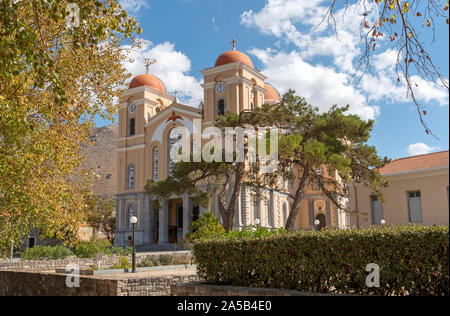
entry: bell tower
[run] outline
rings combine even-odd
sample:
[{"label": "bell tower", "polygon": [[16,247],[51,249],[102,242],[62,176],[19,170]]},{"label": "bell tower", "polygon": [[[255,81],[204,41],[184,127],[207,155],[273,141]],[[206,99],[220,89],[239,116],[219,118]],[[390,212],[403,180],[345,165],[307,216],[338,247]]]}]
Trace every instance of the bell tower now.
[{"label": "bell tower", "polygon": [[266,91],[264,82],[267,78],[254,68],[252,61],[246,54],[237,50],[236,45],[238,40],[234,39],[231,42],[233,49],[222,54],[217,59],[214,67],[201,71],[204,77],[204,83],[202,86],[204,89],[204,120],[205,124],[212,123],[219,115],[225,115],[227,111],[238,113],[244,110],[254,107],[260,107],[264,102],[264,96]]}]

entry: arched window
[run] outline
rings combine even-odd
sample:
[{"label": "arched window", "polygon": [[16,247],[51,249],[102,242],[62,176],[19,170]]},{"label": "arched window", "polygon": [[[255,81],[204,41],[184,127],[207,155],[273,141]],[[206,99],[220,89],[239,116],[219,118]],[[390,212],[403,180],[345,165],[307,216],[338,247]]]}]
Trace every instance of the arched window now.
[{"label": "arched window", "polygon": [[135,185],[135,168],[134,164],[130,164],[127,169],[127,189],[134,189]]},{"label": "arched window", "polygon": [[129,127],[128,136],[130,137],[135,135],[136,133],[136,119],[134,118],[130,118],[129,121]]},{"label": "arched window", "polygon": [[287,205],[285,201],[283,204],[283,226],[285,226],[287,221],[288,215]]},{"label": "arched window", "polygon": [[132,230],[132,225],[130,221],[131,217],[135,216],[135,212],[134,207],[133,205],[129,205],[127,213],[127,217],[128,229]]},{"label": "arched window", "polygon": [[264,201],[266,212],[266,223],[268,227],[271,226],[271,220],[270,207],[269,200],[266,198]]},{"label": "arched window", "polygon": [[158,181],[159,175],[159,151],[158,147],[154,147],[153,149],[152,156],[153,172],[153,176],[152,177],[154,181]]},{"label": "arched window", "polygon": [[225,115],[226,109],[225,101],[224,99],[220,99],[217,104],[217,115],[220,116]]},{"label": "arched window", "polygon": [[168,162],[168,166],[169,176],[172,176],[172,170],[174,166],[175,162],[174,151],[176,150],[181,151],[182,149],[182,132],[180,128],[176,127],[170,131],[169,135],[168,144],[169,144],[168,149],[168,155],[169,159]]}]

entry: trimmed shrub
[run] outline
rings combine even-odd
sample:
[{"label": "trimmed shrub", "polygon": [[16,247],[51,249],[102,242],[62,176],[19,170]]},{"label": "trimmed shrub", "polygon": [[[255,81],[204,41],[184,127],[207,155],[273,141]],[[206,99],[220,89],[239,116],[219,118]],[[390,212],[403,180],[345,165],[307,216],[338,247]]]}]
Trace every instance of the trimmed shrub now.
[{"label": "trimmed shrub", "polygon": [[[193,250],[199,276],[212,283],[239,286],[274,288],[324,293],[341,293],[367,295],[449,295],[449,227],[399,226],[395,227],[343,230],[326,230],[319,232],[308,231],[270,235],[259,238],[250,237],[232,238],[225,238],[195,244]],[[366,272],[366,267],[373,262],[380,267],[380,287],[368,287],[365,282],[371,271]]]},{"label": "trimmed shrub", "polygon": [[109,255],[112,253],[110,248],[111,246],[110,241],[98,239],[94,239],[88,242],[84,241],[79,243],[75,246],[74,251],[75,255],[79,258],[95,258],[98,254]]},{"label": "trimmed shrub", "polygon": [[64,259],[70,257],[74,255],[72,251],[66,247],[60,246],[51,247],[49,246],[34,246],[36,247],[26,249],[21,255],[21,260],[38,260],[53,259],[51,260]]}]

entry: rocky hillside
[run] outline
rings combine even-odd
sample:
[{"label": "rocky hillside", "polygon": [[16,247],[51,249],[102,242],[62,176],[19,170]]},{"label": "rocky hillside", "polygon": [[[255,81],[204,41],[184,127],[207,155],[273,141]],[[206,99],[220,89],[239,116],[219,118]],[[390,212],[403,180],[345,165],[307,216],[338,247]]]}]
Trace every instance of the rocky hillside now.
[{"label": "rocky hillside", "polygon": [[89,168],[99,176],[98,179],[94,185],[93,190],[98,196],[113,198],[116,192],[117,170],[117,155],[116,151],[118,125],[110,125],[99,128],[93,128],[91,136],[90,135],[91,146],[86,146],[84,147],[86,158],[83,164],[83,168]]}]

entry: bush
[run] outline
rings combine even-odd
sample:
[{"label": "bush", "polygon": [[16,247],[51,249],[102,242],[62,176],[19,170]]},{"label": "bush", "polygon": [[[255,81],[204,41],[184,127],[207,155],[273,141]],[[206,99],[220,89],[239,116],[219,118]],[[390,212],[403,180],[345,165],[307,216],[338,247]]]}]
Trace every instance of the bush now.
[{"label": "bush", "polygon": [[173,254],[170,254],[166,255],[161,255],[158,257],[158,261],[160,265],[164,266],[173,265],[175,262],[175,255]]},{"label": "bush", "polygon": [[277,230],[270,230],[264,227],[249,226],[240,231],[231,231],[227,234],[224,234],[218,237],[218,239],[237,239],[256,238],[260,238],[278,235],[282,234],[286,234],[288,232],[283,228],[281,228]]},{"label": "bush", "polygon": [[[327,230],[319,232],[298,232],[293,234],[287,233],[264,236],[260,238],[249,237],[227,238],[205,242],[196,243],[193,249],[199,276],[212,283],[240,286],[291,289],[308,292],[388,295],[449,295],[449,227],[399,226],[397,227],[343,230]],[[366,287],[366,279],[370,272],[366,272],[366,266],[371,263],[376,263],[380,268],[380,288]]]},{"label": "bush", "polygon": [[21,255],[21,259],[26,260],[39,260],[52,259],[50,260],[64,259],[70,257],[74,255],[72,251],[66,247],[60,246],[51,247],[49,246],[34,246],[36,247],[26,249]]},{"label": "bush", "polygon": [[116,264],[113,265],[113,269],[130,269],[132,267],[130,262],[129,261],[127,257],[125,257],[121,256]]},{"label": "bush", "polygon": [[141,262],[140,267],[149,267],[158,266],[159,264],[158,260],[155,257],[151,256],[146,256]]},{"label": "bush", "polygon": [[111,250],[112,254],[122,256],[127,256],[132,254],[133,248],[131,247],[112,247]]},{"label": "bush", "polygon": [[110,248],[111,246],[110,242],[106,240],[96,239],[94,239],[88,242],[81,242],[76,245],[74,249],[74,252],[77,257],[82,258],[94,258],[99,254],[105,255],[109,255],[112,253]]},{"label": "bush", "polygon": [[191,223],[190,227],[191,233],[186,234],[186,239],[189,239],[190,242],[194,243],[198,241],[208,240],[219,237],[226,233],[219,220],[219,219],[212,214],[211,212],[207,212],[197,220]]}]

